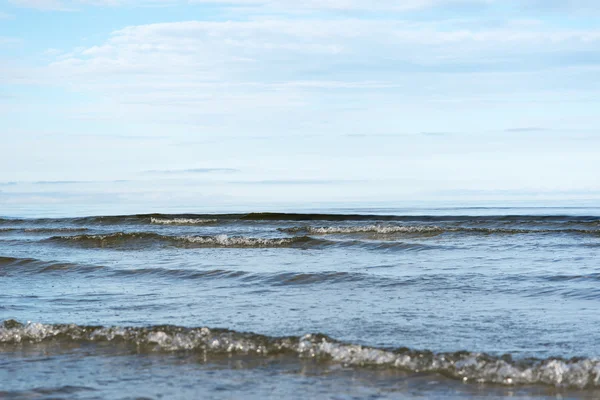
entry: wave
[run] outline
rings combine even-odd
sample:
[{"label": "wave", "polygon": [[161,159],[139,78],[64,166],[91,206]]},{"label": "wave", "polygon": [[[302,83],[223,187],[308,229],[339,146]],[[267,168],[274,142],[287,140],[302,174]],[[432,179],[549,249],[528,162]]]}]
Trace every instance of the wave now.
[{"label": "wave", "polygon": [[169,236],[151,232],[117,232],[108,234],[53,236],[43,241],[64,245],[88,248],[139,249],[150,248],[158,246],[184,248],[282,248],[319,249],[329,247],[358,247],[368,250],[401,251],[420,251],[444,248],[448,249],[448,246],[403,242],[386,242],[371,240],[331,240],[302,236],[271,238],[220,235],[204,236]]},{"label": "wave", "polygon": [[568,229],[518,229],[496,228],[464,227],[443,227],[435,225],[365,225],[361,226],[322,226],[320,227],[308,226],[284,228],[277,229],[282,232],[294,234],[300,233],[316,235],[341,234],[358,234],[362,233],[381,234],[406,234],[429,235],[437,235],[445,233],[464,233],[490,235],[497,234],[539,234],[543,233],[566,234],[583,234],[600,235],[600,231],[596,230]]},{"label": "wave", "polygon": [[359,273],[337,272],[316,272],[312,273],[282,272],[269,274],[261,273],[252,273],[247,271],[218,269],[206,270],[173,269],[157,268],[145,268],[143,269],[119,270],[114,271],[113,275],[121,277],[156,276],[167,278],[190,280],[203,279],[238,279],[243,282],[254,283],[262,283],[275,286],[287,286],[340,283],[344,282],[363,281],[370,278],[368,275]]},{"label": "wave", "polygon": [[52,261],[46,261],[30,258],[26,258],[4,257],[0,256],[0,276],[5,276],[25,274],[56,273],[72,272],[81,273],[91,273],[103,268],[99,266],[92,266],[69,263]]},{"label": "wave", "polygon": [[544,384],[559,387],[588,388],[600,387],[600,360],[587,358],[562,359],[558,358],[514,360],[510,355],[496,356],[483,353],[465,351],[450,353],[438,353],[405,348],[387,349],[340,342],[322,334],[311,334],[295,337],[273,337],[220,329],[179,327],[175,326],[125,327],[82,326],[71,324],[50,324],[32,323],[22,324],[13,320],[6,320],[0,327],[0,346],[37,344],[66,344],[71,345],[96,343],[107,344],[113,343],[129,345],[139,353],[184,352],[198,352],[207,357],[235,354],[261,358],[284,355],[299,359],[311,359],[316,362],[337,363],[357,369],[367,367],[389,368],[422,373],[437,373],[465,382],[516,385]]},{"label": "wave", "polygon": [[29,232],[34,233],[48,233],[71,232],[80,232],[89,231],[89,228],[79,227],[56,227],[54,228],[27,228],[23,229],[23,231],[29,233]]},{"label": "wave", "polygon": [[31,233],[50,233],[48,234],[57,233],[78,232],[82,232],[89,231],[89,228],[79,227],[63,227],[41,228],[23,228],[7,227],[3,227],[5,228],[0,228],[0,232],[8,232]]},{"label": "wave", "polygon": [[150,267],[125,269],[103,266],[79,264],[54,261],[47,261],[30,258],[0,257],[0,277],[26,274],[33,275],[51,273],[68,273],[87,274],[101,272],[103,276],[109,277],[126,278],[158,277],[167,280],[171,279],[176,280],[237,279],[243,283],[262,284],[276,286],[287,286],[321,284],[334,284],[348,282],[363,282],[369,285],[381,285],[385,286],[400,285],[416,285],[427,282],[422,282],[416,279],[403,279],[399,281],[398,278],[372,275],[358,272],[332,271],[306,272],[298,272],[292,271],[269,273],[258,273],[240,270],[214,269],[179,268]]},{"label": "wave", "polygon": [[160,268],[114,269],[107,267],[75,264],[52,261],[45,261],[29,258],[0,257],[0,276],[6,276],[14,274],[37,274],[61,272],[89,273],[101,270],[108,276],[114,276],[119,278],[153,276],[168,279],[186,280],[207,279],[240,279],[246,282],[255,282],[278,286],[298,285],[328,283],[337,283],[353,281],[362,281],[373,277],[360,273],[339,272],[331,271],[309,273],[289,272],[282,272],[266,274],[236,270],[214,269],[207,270],[189,269],[179,269]]},{"label": "wave", "polygon": [[188,248],[199,247],[226,248],[275,248],[284,247],[313,248],[333,243],[329,241],[307,237],[266,238],[222,235],[206,236],[169,236],[151,232],[118,232],[106,234],[89,235],[53,236],[46,241],[69,245],[76,245],[84,247],[112,247],[116,248],[123,247],[145,247],[153,245],[159,245]]}]

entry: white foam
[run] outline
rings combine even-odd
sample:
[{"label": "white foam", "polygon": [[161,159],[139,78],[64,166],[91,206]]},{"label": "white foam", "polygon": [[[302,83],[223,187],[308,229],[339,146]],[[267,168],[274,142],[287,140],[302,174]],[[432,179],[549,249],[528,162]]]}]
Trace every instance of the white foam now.
[{"label": "white foam", "polygon": [[202,219],[180,218],[166,219],[151,217],[150,221],[154,224],[171,225],[193,225],[210,224],[215,223],[219,220],[215,219]]},{"label": "white foam", "polygon": [[319,227],[307,227],[306,231],[312,234],[340,234],[363,233],[394,234],[392,233],[438,233],[443,231],[443,228],[436,226],[405,226],[383,225],[370,225],[366,226],[341,226]]},{"label": "white foam", "polygon": [[187,241],[193,243],[226,247],[273,247],[284,246],[292,244],[297,239],[291,238],[256,238],[250,237],[230,236],[223,234],[222,235],[210,236],[180,236],[178,239]]}]

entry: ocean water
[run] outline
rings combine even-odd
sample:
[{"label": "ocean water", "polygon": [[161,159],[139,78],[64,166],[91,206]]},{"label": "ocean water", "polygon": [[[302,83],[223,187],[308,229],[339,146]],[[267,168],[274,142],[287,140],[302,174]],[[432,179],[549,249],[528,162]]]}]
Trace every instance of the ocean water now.
[{"label": "ocean water", "polygon": [[163,214],[46,218],[12,216],[0,218],[0,333],[0,398],[18,399],[189,398],[487,398],[600,398],[600,209],[552,208],[454,208],[429,210],[351,209],[313,213]]}]

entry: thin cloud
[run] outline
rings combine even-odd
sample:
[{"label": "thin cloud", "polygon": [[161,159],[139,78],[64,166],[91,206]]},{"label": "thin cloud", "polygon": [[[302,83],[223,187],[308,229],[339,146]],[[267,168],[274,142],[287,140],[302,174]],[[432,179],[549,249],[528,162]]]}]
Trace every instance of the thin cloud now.
[{"label": "thin cloud", "polygon": [[29,185],[73,185],[86,184],[109,183],[117,183],[132,182],[129,180],[118,179],[120,180],[96,180],[88,181],[66,180],[59,180],[51,181],[53,180],[31,181],[20,181],[0,182],[0,186],[6,186]]},{"label": "thin cloud", "polygon": [[365,182],[361,180],[347,180],[307,179],[293,179],[291,180],[264,180],[242,181],[232,181],[226,182],[232,184],[257,185],[324,185],[339,184],[350,183]]},{"label": "thin cloud", "polygon": [[231,168],[189,168],[191,169],[167,170],[150,170],[142,172],[148,174],[169,174],[167,175],[176,174],[199,174],[222,173],[237,173],[241,171],[239,169]]},{"label": "thin cloud", "polygon": [[346,137],[355,138],[392,138],[405,137],[409,135],[405,134],[399,134],[371,133],[354,133],[352,134],[347,134],[343,135]]},{"label": "thin cloud", "polygon": [[515,128],[505,129],[505,132],[516,133],[523,132],[521,133],[536,132],[543,132],[550,131],[552,130],[548,128],[536,127],[517,127],[519,128]]},{"label": "thin cloud", "polygon": [[424,136],[440,137],[445,136],[452,135],[452,133],[450,132],[421,132],[420,134]]},{"label": "thin cloud", "polygon": [[39,185],[66,185],[77,184],[88,183],[90,182],[82,181],[70,181],[64,180],[66,181],[40,181],[32,182],[32,184]]},{"label": "thin cloud", "polygon": [[4,37],[0,36],[0,46],[9,46],[21,43],[23,41],[22,40],[17,38],[11,37]]}]

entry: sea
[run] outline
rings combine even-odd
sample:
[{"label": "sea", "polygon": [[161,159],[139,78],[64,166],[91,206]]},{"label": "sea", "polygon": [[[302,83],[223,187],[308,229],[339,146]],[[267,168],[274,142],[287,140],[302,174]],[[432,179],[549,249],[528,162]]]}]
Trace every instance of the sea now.
[{"label": "sea", "polygon": [[11,213],[0,218],[0,398],[5,399],[415,399],[600,399],[600,208],[476,207],[392,208],[342,208],[278,212],[222,212],[56,216]]}]

